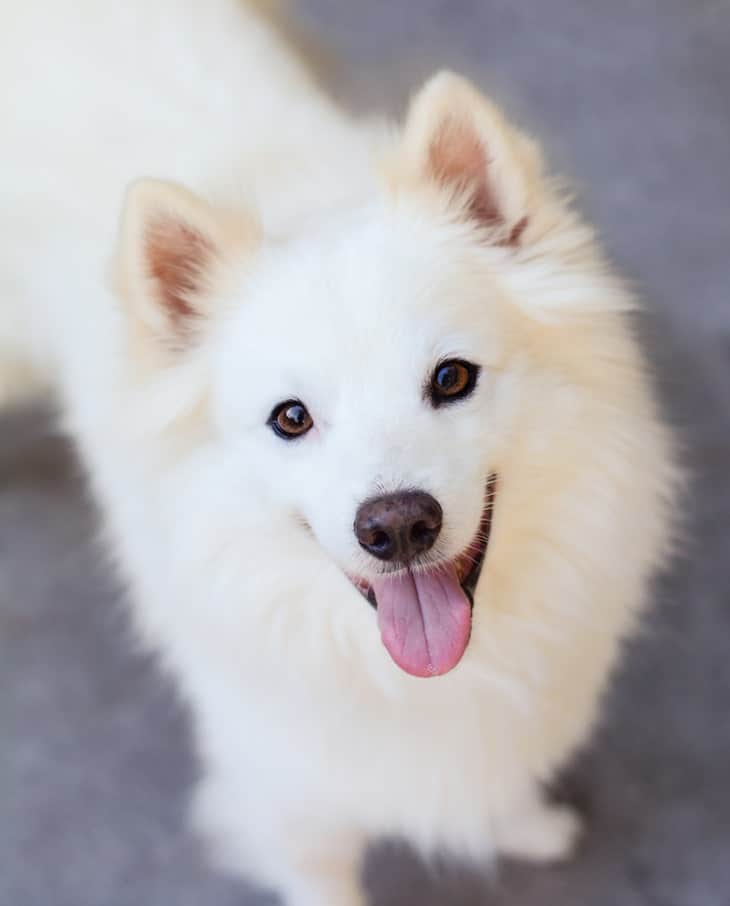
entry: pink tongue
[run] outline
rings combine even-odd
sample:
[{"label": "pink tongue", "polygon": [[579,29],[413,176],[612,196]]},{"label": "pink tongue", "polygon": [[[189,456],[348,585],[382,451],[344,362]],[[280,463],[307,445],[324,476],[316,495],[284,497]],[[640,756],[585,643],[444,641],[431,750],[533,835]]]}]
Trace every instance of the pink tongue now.
[{"label": "pink tongue", "polygon": [[409,572],[390,577],[384,576],[372,581],[372,588],[377,600],[378,621],[384,645],[397,665],[411,675],[422,677],[444,674],[452,669],[462,657],[469,639],[471,628],[471,605],[460,585],[454,567],[440,565],[433,569],[413,574]]}]

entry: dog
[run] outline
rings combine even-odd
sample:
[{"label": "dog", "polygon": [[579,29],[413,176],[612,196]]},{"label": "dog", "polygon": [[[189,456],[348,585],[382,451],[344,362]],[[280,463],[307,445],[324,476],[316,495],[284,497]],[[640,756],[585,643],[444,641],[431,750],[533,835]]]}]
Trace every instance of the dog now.
[{"label": "dog", "polygon": [[567,858],[579,837],[580,819],[569,807],[548,802],[544,787],[589,736],[621,645],[642,612],[650,579],[670,551],[677,470],[671,433],[662,419],[632,326],[635,301],[556,182],[545,174],[539,148],[470,82],[450,72],[437,73],[417,92],[401,125],[350,116],[329,99],[259,8],[228,0],[203,3],[4,0],[0,60],[3,166],[0,178],[0,400],[7,405],[38,394],[53,394],[100,505],[105,543],[128,586],[134,625],[173,676],[192,711],[202,774],[192,817],[220,864],[276,888],[293,906],[361,906],[365,901],[359,874],[365,846],[379,835],[403,835],[425,855],[445,849],[486,865],[501,855],[545,862]]}]

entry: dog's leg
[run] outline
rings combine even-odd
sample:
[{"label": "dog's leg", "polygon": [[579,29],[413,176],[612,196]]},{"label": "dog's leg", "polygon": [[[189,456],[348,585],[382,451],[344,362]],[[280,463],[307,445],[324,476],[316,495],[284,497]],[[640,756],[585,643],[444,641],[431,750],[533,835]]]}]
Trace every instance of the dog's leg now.
[{"label": "dog's leg", "polygon": [[[334,821],[323,821],[311,811],[279,809],[276,796],[266,795],[261,801],[242,792],[241,777],[231,781],[231,775],[210,773],[197,788],[191,811],[192,822],[206,844],[210,859],[223,869],[276,890],[282,895],[284,906],[367,906],[360,877],[368,837],[344,818]],[[246,808],[242,810],[239,802],[246,802]]]},{"label": "dog's leg", "polygon": [[494,816],[493,825],[497,849],[500,855],[544,863],[565,861],[571,857],[579,841],[583,826],[582,820],[576,811],[569,806],[547,803],[540,792],[535,790],[513,803],[509,810]]},{"label": "dog's leg", "polygon": [[279,885],[283,893],[286,906],[366,906],[366,898],[361,879],[362,862],[365,849],[365,840],[360,834],[345,832],[338,834],[304,836],[294,843],[291,838],[287,841],[288,849],[285,853],[286,867]]},{"label": "dog's leg", "polygon": [[40,373],[33,364],[33,356],[32,346],[27,337],[28,330],[19,316],[19,312],[27,311],[31,302],[24,297],[11,292],[3,293],[3,274],[0,270],[0,410],[22,403],[46,393],[49,389],[46,383],[50,377]]},{"label": "dog's leg", "polygon": [[30,366],[4,353],[0,347],[0,410],[25,402],[33,398],[43,395],[47,389],[39,375],[34,372]]}]

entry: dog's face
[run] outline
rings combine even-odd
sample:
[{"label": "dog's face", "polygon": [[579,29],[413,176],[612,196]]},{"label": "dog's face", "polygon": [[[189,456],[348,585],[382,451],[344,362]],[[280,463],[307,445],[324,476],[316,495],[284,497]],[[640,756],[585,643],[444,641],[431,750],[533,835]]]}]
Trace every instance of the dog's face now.
[{"label": "dog's face", "polygon": [[[249,275],[246,304],[237,307],[220,334],[213,390],[214,419],[223,442],[240,448],[240,462],[254,469],[273,506],[286,507],[378,609],[382,631],[393,655],[407,671],[426,674],[449,669],[464,650],[470,626],[470,597],[481,563],[500,441],[509,429],[508,316],[498,291],[463,230],[445,223],[439,230],[418,222],[416,212],[380,202],[364,210],[346,226],[336,221],[330,229],[270,252]],[[426,633],[410,626],[411,640],[401,647],[396,637],[406,622],[431,617],[451,621]]]},{"label": "dog's face", "polygon": [[376,606],[382,640],[399,667],[419,677],[447,672],[458,663],[468,644],[474,597],[487,547],[494,506],[498,514],[500,474],[509,468],[510,443],[521,409],[528,349],[526,319],[494,273],[514,256],[529,229],[530,155],[520,156],[520,137],[468,86],[452,77],[440,77],[416,100],[396,163],[391,165],[382,193],[346,214],[335,213],[306,234],[270,243],[249,223],[226,218],[177,188],[145,185],[134,192],[125,229],[125,288],[155,344],[166,341],[178,358],[204,346],[208,371],[207,404],[220,484],[236,487],[236,472],[248,471],[267,510],[287,519],[350,579],[355,606]]}]

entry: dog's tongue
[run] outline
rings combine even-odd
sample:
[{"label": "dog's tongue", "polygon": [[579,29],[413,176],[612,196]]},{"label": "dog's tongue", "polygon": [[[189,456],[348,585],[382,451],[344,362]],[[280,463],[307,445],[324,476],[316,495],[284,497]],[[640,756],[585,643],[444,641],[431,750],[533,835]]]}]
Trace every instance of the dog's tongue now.
[{"label": "dog's tongue", "polygon": [[471,605],[460,585],[454,566],[440,566],[434,569],[415,573],[408,572],[391,577],[386,576],[373,580],[372,589],[376,597],[379,628],[384,645],[397,665],[411,675],[422,677],[444,674],[452,669],[460,660],[468,643],[471,629]]}]

